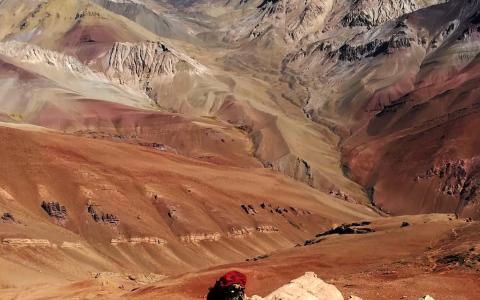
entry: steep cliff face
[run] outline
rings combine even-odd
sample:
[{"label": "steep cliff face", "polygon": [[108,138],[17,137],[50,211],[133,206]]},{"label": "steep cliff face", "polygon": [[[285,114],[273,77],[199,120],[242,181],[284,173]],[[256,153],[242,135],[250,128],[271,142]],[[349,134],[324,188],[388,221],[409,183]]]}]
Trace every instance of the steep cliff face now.
[{"label": "steep cliff face", "polygon": [[[433,5],[444,1],[385,1],[384,6],[374,6],[372,1],[358,1],[353,4],[346,16],[360,8],[365,9],[371,5],[379,11],[361,13],[365,19],[370,21],[360,24],[349,17],[347,24],[344,18],[339,20],[346,28],[338,28],[334,31],[328,30],[316,40],[294,50],[286,56],[284,63],[287,67],[303,75],[308,79],[315,78],[312,89],[313,93],[306,104],[305,110],[309,116],[317,117],[327,103],[329,108],[334,108],[334,113],[347,114],[354,119],[365,117],[365,112],[380,110],[386,105],[411,91],[414,87],[416,81],[426,85],[430,78],[444,74],[445,70],[462,68],[472,61],[479,49],[477,36],[473,20],[478,9],[478,2],[451,1],[440,5]],[[314,93],[320,88],[323,98]],[[434,68],[438,72],[436,76],[431,72]],[[341,32],[341,38],[332,32]],[[331,16],[330,21],[339,21]],[[432,14],[439,18],[429,18]],[[336,27],[334,22],[329,29]],[[429,5],[426,9],[417,9]],[[408,14],[402,12],[416,11]],[[451,13],[444,14],[445,10]]]},{"label": "steep cliff face", "polygon": [[432,183],[436,186],[438,186],[437,193],[445,195],[452,198],[458,199],[458,206],[455,212],[462,212],[465,207],[469,208],[473,204],[479,204],[478,191],[480,187],[479,168],[479,157],[474,157],[467,160],[451,161],[445,161],[438,163],[423,174],[416,177],[416,182],[420,184],[424,181]]},{"label": "steep cliff face", "polygon": [[301,10],[300,14],[293,23],[288,26],[289,29],[288,34],[291,39],[295,41],[300,39],[306,36],[311,33],[318,31],[325,25],[325,21],[327,16],[333,8],[334,2],[333,0],[326,0],[324,1],[308,1],[305,6]]},{"label": "steep cliff face", "polygon": [[33,64],[45,64],[49,66],[67,71],[84,76],[94,76],[94,72],[76,58],[63,53],[51,50],[45,49],[35,45],[19,42],[12,41],[0,43],[0,55],[1,55],[16,59],[24,63]]},{"label": "steep cliff face", "polygon": [[303,39],[313,41],[328,32],[340,36],[342,40],[348,35],[352,36],[359,32],[355,28],[352,32],[342,31],[341,27],[353,28],[358,27],[374,27],[401,16],[432,5],[446,2],[446,0],[405,0],[401,1],[383,0],[362,0],[356,1],[336,0],[310,0],[306,1],[284,0],[264,0],[257,8],[257,13],[246,17],[238,25],[234,25],[227,35],[228,40],[241,40],[242,38],[255,39],[259,38],[263,39],[277,37],[288,43],[297,43]]},{"label": "steep cliff face", "polygon": [[351,27],[360,26],[376,26],[398,17],[432,5],[446,2],[449,0],[404,0],[400,1],[396,0],[360,0],[358,1],[353,1],[347,14],[342,18],[342,25]]},{"label": "steep cliff face", "polygon": [[154,81],[172,77],[178,74],[195,75],[200,75],[207,72],[207,68],[185,55],[172,49],[160,42],[144,42],[140,43],[115,43],[104,57],[103,62],[104,71],[111,80],[127,85],[149,91]]},{"label": "steep cliff face", "polygon": [[321,29],[324,24],[326,17],[333,8],[334,0],[311,0],[303,2],[292,0],[264,0],[257,8],[256,14],[248,17],[240,21],[239,25],[233,27],[227,34],[227,39],[232,40],[240,40],[246,38],[252,40],[258,38],[264,39],[271,38],[276,38],[288,42],[298,41],[304,37]]}]

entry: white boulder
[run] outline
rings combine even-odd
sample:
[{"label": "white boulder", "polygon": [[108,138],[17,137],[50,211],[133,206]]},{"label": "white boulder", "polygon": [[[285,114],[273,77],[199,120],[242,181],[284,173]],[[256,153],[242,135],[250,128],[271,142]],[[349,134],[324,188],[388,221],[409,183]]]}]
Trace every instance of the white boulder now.
[{"label": "white boulder", "polygon": [[344,300],[343,296],[337,288],[333,285],[329,284],[318,278],[316,274],[312,272],[308,272],[302,276],[279,288],[264,298],[253,296],[250,300]]}]

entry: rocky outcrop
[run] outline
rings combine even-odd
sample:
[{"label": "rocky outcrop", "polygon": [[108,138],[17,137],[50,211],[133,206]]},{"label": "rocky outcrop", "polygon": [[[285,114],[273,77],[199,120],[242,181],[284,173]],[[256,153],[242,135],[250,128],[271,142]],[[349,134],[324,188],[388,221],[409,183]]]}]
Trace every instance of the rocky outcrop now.
[{"label": "rocky outcrop", "polygon": [[[260,225],[254,228],[250,227],[238,227],[234,226],[229,229],[225,236],[229,238],[244,238],[250,236],[253,232],[262,233],[272,233],[279,232],[279,228],[274,225]],[[212,233],[193,233],[182,235],[179,238],[181,242],[186,243],[190,243],[197,244],[201,242],[206,241],[211,242],[218,241],[224,237],[222,233],[218,232],[214,232]]]},{"label": "rocky outcrop", "polygon": [[478,40],[480,37],[479,33],[480,31],[480,12],[476,11],[467,21],[468,23],[466,27],[461,34],[457,39],[460,40],[465,41],[471,38]]},{"label": "rocky outcrop", "polygon": [[480,174],[476,173],[467,177],[467,179],[460,193],[460,198],[464,203],[465,204],[475,201],[478,195],[478,192],[480,188]]},{"label": "rocky outcrop", "polygon": [[44,64],[57,69],[65,70],[78,75],[91,77],[92,76],[98,77],[92,70],[82,63],[76,58],[62,53],[42,48],[36,45],[13,41],[9,41],[0,43],[0,55],[15,58],[25,63],[34,64]]},{"label": "rocky outcrop", "polygon": [[[241,26],[236,27],[228,34],[229,38],[238,39],[245,37],[252,39],[263,36],[272,28],[278,27],[285,23],[285,13],[292,5],[291,1],[275,0],[265,0],[257,7],[257,14],[254,16],[245,20],[241,21]],[[243,31],[247,28],[247,32]]]},{"label": "rocky outcrop", "polygon": [[459,197],[461,207],[476,199],[480,188],[480,163],[479,158],[475,157],[468,160],[454,160],[441,162],[427,170],[424,174],[420,175],[415,178],[416,183],[426,180],[432,181],[431,180],[435,179],[440,181],[439,190],[442,193],[452,197]]},{"label": "rocky outcrop", "polygon": [[[28,27],[30,27],[29,25],[35,26],[37,24],[32,24],[30,23],[35,23],[34,21],[37,16],[42,10],[46,5],[46,2],[42,2],[44,3],[40,3],[24,18],[19,24],[19,28],[22,30]],[[41,22],[45,21],[45,17],[41,18],[38,20]],[[1,5],[1,2],[5,2],[4,1],[0,1],[0,3]]]},{"label": "rocky outcrop", "polygon": [[273,163],[267,163],[265,167],[270,167],[274,170],[280,172],[297,180],[305,183],[311,186],[315,185],[314,184],[314,177],[311,166],[308,161],[291,154],[289,154],[277,160],[273,161]]},{"label": "rocky outcrop", "polygon": [[167,151],[174,152],[171,147],[168,147],[167,145],[159,143],[154,142],[150,143],[142,142],[137,143],[142,146],[143,146],[154,149],[155,150],[165,152],[163,151]]},{"label": "rocky outcrop", "polygon": [[340,234],[338,235],[347,234],[363,234],[367,233],[374,232],[374,230],[370,228],[366,227],[359,227],[362,226],[366,226],[372,223],[366,221],[364,221],[366,222],[347,224],[343,224],[330,230],[324,232],[317,235],[317,237],[320,237],[335,234]]},{"label": "rocky outcrop", "polygon": [[301,40],[303,38],[320,30],[324,24],[325,20],[332,8],[334,1],[330,0],[311,0],[302,2],[290,0],[264,0],[258,7],[255,15],[246,17],[245,19],[234,25],[232,30],[227,33],[226,40],[239,40],[243,38],[255,39],[260,38],[265,38],[268,36],[280,36],[285,42],[293,42]]},{"label": "rocky outcrop", "polygon": [[[2,240],[2,245],[16,247],[26,247],[57,248],[57,244],[52,243],[46,239],[37,239],[17,238],[6,238]],[[86,248],[81,242],[73,242],[63,241],[59,248],[70,249],[75,249]]]},{"label": "rocky outcrop", "polygon": [[1,219],[2,222],[9,223],[17,223],[17,222],[12,214],[8,212],[4,213],[3,214],[0,219]]},{"label": "rocky outcrop", "polygon": [[324,300],[342,300],[344,299],[340,291],[333,285],[329,284],[318,278],[316,274],[312,272],[307,272],[305,275],[293,280],[288,284],[281,287],[265,297],[253,296],[251,300]]},{"label": "rocky outcrop", "polygon": [[480,255],[472,251],[462,253],[458,253],[447,255],[436,260],[437,265],[437,269],[454,266],[466,266],[473,269],[477,269],[480,265]]},{"label": "rocky outcrop", "polygon": [[136,134],[132,134],[124,135],[116,133],[107,132],[90,130],[78,130],[72,133],[75,135],[95,139],[102,139],[116,141],[121,141],[125,143],[129,143],[142,146],[153,149],[159,151],[166,152],[166,151],[175,153],[176,149],[164,144],[155,142],[147,142],[141,141],[140,137]]},{"label": "rocky outcrop", "polygon": [[335,227],[322,233],[316,235],[314,239],[307,240],[304,242],[304,246],[312,245],[321,242],[324,238],[324,237],[337,234],[337,235],[350,234],[367,234],[376,231],[372,228],[362,226],[367,226],[372,223],[368,221],[363,221],[363,222],[347,224],[343,224],[337,227]]},{"label": "rocky outcrop", "polygon": [[338,59],[342,61],[357,61],[370,56],[375,56],[374,53],[377,53],[378,49],[384,48],[384,42],[376,39],[376,40],[361,45],[355,46],[348,44],[343,45],[337,50],[329,53],[329,56],[333,58],[338,54]]},{"label": "rocky outcrop", "polygon": [[352,27],[359,26],[377,26],[389,20],[391,20],[403,15],[431,5],[445,2],[448,0],[410,0],[394,1],[372,0],[360,0],[356,1],[352,1],[352,4],[347,14],[343,18],[341,22],[342,26],[348,26]]},{"label": "rocky outcrop", "polygon": [[41,206],[44,210],[49,216],[54,218],[58,221],[62,221],[66,219],[67,215],[67,211],[65,206],[62,205],[58,202],[47,202],[43,201],[41,205]]},{"label": "rocky outcrop", "polygon": [[[277,214],[281,216],[285,216],[289,214],[296,216],[305,215],[310,215],[311,213],[310,211],[298,208],[292,207],[294,206],[285,207],[278,205],[273,205],[269,202],[263,202],[259,204],[259,206],[262,210],[258,212],[260,212],[264,211],[268,212],[272,214]],[[254,215],[258,213],[255,209],[255,205],[242,205],[242,207],[247,213],[247,214]],[[247,210],[246,209],[248,209],[248,213]]]},{"label": "rocky outcrop", "polygon": [[84,248],[84,245],[82,243],[78,242],[68,242],[66,241],[61,244],[60,248],[71,249],[79,249]]},{"label": "rocky outcrop", "polygon": [[177,209],[173,207],[169,207],[168,210],[167,215],[172,219],[176,219],[174,220],[178,219]]},{"label": "rocky outcrop", "polygon": [[[349,27],[364,27],[371,28],[422,8],[447,1],[448,0],[404,0],[400,1],[366,0],[336,2],[331,0],[312,0],[304,1],[282,0],[264,0],[257,8],[256,14],[247,16],[237,24],[234,24],[226,36],[226,40],[240,40],[244,38],[255,39],[280,36],[285,42],[296,42],[312,39],[338,26]],[[332,19],[340,24],[331,23]]]},{"label": "rocky outcrop", "polygon": [[130,289],[134,290],[139,288],[139,285],[144,285],[159,281],[167,277],[164,275],[152,273],[128,273],[106,272],[92,272],[91,274],[92,278],[96,281],[102,286],[113,286],[118,287],[123,289],[127,287]]},{"label": "rocky outcrop", "polygon": [[105,139],[119,141],[124,141],[126,142],[130,140],[138,139],[138,135],[134,134],[124,135],[119,134],[115,134],[108,132],[89,130],[78,130],[72,133],[76,135],[95,139]]},{"label": "rocky outcrop", "polygon": [[270,256],[268,255],[261,255],[251,258],[246,259],[246,261],[256,261],[268,258]]},{"label": "rocky outcrop", "polygon": [[320,30],[325,21],[325,18],[332,8],[334,1],[331,0],[321,1],[310,0],[305,2],[306,4],[299,15],[296,19],[296,21],[288,26],[288,33],[290,38],[294,41],[299,40],[311,33]]},{"label": "rocky outcrop", "polygon": [[343,191],[339,190],[341,189],[332,188],[331,190],[330,188],[329,194],[339,199],[349,202],[353,203],[357,203],[357,201],[347,193]]},{"label": "rocky outcrop", "polygon": [[265,209],[271,211],[269,212],[273,213],[273,207],[271,203],[267,202],[264,202],[260,204],[260,207],[265,210]]},{"label": "rocky outcrop", "polygon": [[118,42],[113,45],[104,58],[104,71],[109,79],[124,85],[143,90],[148,92],[151,88],[153,81],[171,77],[179,73],[183,73],[192,75],[205,73],[208,69],[191,58],[171,48],[165,44],[160,42],[147,41],[139,43]]},{"label": "rocky outcrop", "polygon": [[117,226],[120,222],[117,216],[113,215],[113,214],[101,212],[97,212],[97,208],[96,210],[97,205],[91,202],[87,204],[87,211],[91,216],[94,221],[98,223],[99,222],[112,225]]},{"label": "rocky outcrop", "polygon": [[344,26],[354,27],[359,26],[365,26],[370,27],[374,25],[374,24],[371,19],[371,16],[366,13],[367,12],[361,11],[357,11],[353,12],[350,12],[345,15],[340,23]]},{"label": "rocky outcrop", "polygon": [[167,244],[167,241],[163,239],[156,237],[132,237],[128,238],[120,237],[121,238],[112,239],[111,242],[112,245],[128,244],[132,245],[143,244],[159,245],[163,245]]},{"label": "rocky outcrop", "polygon": [[274,233],[279,232],[279,228],[273,225],[259,225],[261,226],[257,226],[256,229],[257,232],[266,233]]},{"label": "rocky outcrop", "polygon": [[56,245],[51,243],[49,240],[43,239],[36,239],[16,238],[4,238],[2,241],[2,245],[8,246],[19,247],[56,247]]},{"label": "rocky outcrop", "polygon": [[228,237],[233,238],[244,238],[252,234],[255,230],[254,228],[250,227],[232,227],[227,234]]},{"label": "rocky outcrop", "polygon": [[396,49],[407,48],[411,47],[412,43],[415,40],[403,34],[394,34],[388,41],[384,41],[377,39],[374,40],[365,44],[357,45],[344,44],[337,50],[331,52],[327,55],[332,58],[337,56],[340,61],[358,61],[370,57],[375,57],[382,54],[390,54]]},{"label": "rocky outcrop", "polygon": [[425,174],[417,176],[416,180],[426,180],[435,177],[442,179],[441,191],[449,195],[456,195],[460,194],[467,179],[467,172],[464,159],[459,161],[445,162],[433,167],[428,170]]},{"label": "rocky outcrop", "polygon": [[222,237],[221,233],[217,232],[212,232],[214,233],[192,233],[180,236],[180,241],[186,243],[191,243],[196,244],[200,242],[207,241],[219,241]]},{"label": "rocky outcrop", "polygon": [[282,216],[284,216],[289,213],[289,210],[286,208],[279,207],[275,208],[274,212]]},{"label": "rocky outcrop", "polygon": [[379,103],[373,110],[374,111],[378,111],[378,113],[376,113],[375,117],[381,117],[386,115],[390,113],[394,113],[398,110],[405,106],[407,104],[407,100],[402,98],[400,98],[400,99],[392,101],[391,103],[387,104],[383,104]]},{"label": "rocky outcrop", "polygon": [[100,18],[106,19],[103,17],[101,15],[98,11],[93,11],[87,8],[86,9],[79,11],[75,16],[75,20],[78,20],[76,21],[83,19],[87,17]]},{"label": "rocky outcrop", "polygon": [[248,204],[248,205],[243,204],[242,203],[241,208],[244,210],[246,214],[251,215],[255,215],[257,213],[255,209],[252,205]]}]

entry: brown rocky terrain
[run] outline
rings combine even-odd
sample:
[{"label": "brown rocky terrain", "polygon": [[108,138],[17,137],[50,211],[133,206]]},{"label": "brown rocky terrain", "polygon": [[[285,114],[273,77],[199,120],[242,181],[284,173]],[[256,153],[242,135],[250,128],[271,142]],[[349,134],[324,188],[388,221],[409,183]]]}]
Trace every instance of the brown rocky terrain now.
[{"label": "brown rocky terrain", "polygon": [[58,0],[26,1],[0,0],[0,299],[202,299],[219,276],[233,268],[248,275],[247,294],[273,299],[291,287],[300,298],[306,281],[320,291],[332,289],[338,299],[358,296],[364,299],[417,299],[428,294],[437,299],[474,299],[479,292],[480,145],[475,130],[478,126],[477,104],[480,4],[478,0],[356,0],[197,0],[193,1],[115,0]]},{"label": "brown rocky terrain", "polygon": [[[302,184],[258,167],[234,167],[217,162],[211,163],[143,146],[108,140],[79,137],[74,135],[20,128],[1,127],[1,139],[8,142],[2,148],[2,163],[1,210],[14,216],[16,222],[2,222],[2,262],[7,270],[17,270],[17,274],[31,274],[27,276],[11,276],[10,272],[2,271],[1,283],[5,287],[19,287],[53,280],[57,282],[88,277],[90,273],[101,272],[106,269],[117,272],[135,271],[168,275],[233,261],[255,256],[281,248],[291,247],[314,233],[317,228],[328,228],[331,224],[376,216],[371,209],[358,205],[335,201],[313,189],[301,188]],[[251,205],[257,213],[247,214],[240,203]],[[266,201],[279,212],[261,206]],[[98,222],[94,213],[102,214]],[[264,193],[268,185],[271,192]],[[124,159],[131,156],[136,159]]]}]

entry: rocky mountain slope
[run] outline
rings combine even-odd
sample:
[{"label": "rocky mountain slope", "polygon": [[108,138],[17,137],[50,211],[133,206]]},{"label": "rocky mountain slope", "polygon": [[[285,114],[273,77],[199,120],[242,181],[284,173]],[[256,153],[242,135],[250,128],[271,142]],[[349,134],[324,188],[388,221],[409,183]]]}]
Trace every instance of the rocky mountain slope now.
[{"label": "rocky mountain slope", "polygon": [[106,74],[110,79],[119,81],[119,83],[136,86],[142,89],[151,90],[152,86],[147,86],[147,84],[155,84],[155,77],[172,77],[180,72],[192,75],[200,75],[207,72],[207,68],[201,65],[190,58],[167,47],[166,45],[159,42],[146,42],[137,44],[121,43],[115,43],[106,55],[103,62]]},{"label": "rocky mountain slope", "polygon": [[176,39],[180,39],[192,42],[200,42],[195,37],[195,33],[199,32],[198,23],[194,22],[190,23],[187,18],[179,18],[175,13],[171,12],[169,5],[162,5],[154,1],[146,1],[142,2],[136,1],[123,1],[101,0],[95,0],[93,2],[119,15],[121,15],[141,25],[152,32],[162,37]]},{"label": "rocky mountain slope", "polygon": [[[326,34],[336,34],[340,33],[348,35],[362,30],[355,30],[356,27],[375,27],[395,18],[438,3],[445,2],[445,0],[436,0],[418,1],[414,0],[400,1],[366,0],[359,1],[327,0],[293,1],[288,0],[274,1],[267,0],[258,3],[257,12],[242,19],[239,24],[235,24],[227,34],[228,40],[251,39],[277,39],[284,42],[297,44],[301,42],[315,41]],[[348,28],[347,30],[342,30],[342,26]],[[245,5],[245,2],[240,2]]]},{"label": "rocky mountain slope", "polygon": [[[474,217],[479,206],[475,200],[466,202],[453,194],[443,195],[441,184],[435,183],[427,197],[434,195],[435,200],[409,203],[407,199],[422,197],[419,186],[408,178],[402,180],[402,189],[398,184],[398,174],[423,174],[423,169],[457,160],[470,160],[477,156],[469,144],[476,144],[475,140],[465,139],[461,143],[455,142],[459,137],[457,131],[449,137],[448,132],[459,126],[472,126],[475,114],[475,104],[467,100],[461,104],[455,94],[464,93],[474,96],[475,90],[468,84],[475,81],[476,57],[480,49],[474,30],[479,6],[478,2],[451,1],[445,4],[434,6],[408,14],[367,30],[343,44],[327,39],[316,42],[287,58],[286,62],[289,67],[301,69],[316,88],[310,88],[312,92],[304,108],[308,116],[316,120],[335,118],[350,128],[352,135],[344,140],[345,162],[358,182],[379,192],[375,194],[374,200],[388,211],[399,213],[426,211],[452,211]],[[391,161],[400,156],[415,157],[416,166],[410,166],[403,161]],[[364,166],[357,165],[356,160],[379,166],[365,173]],[[359,154],[366,148],[370,157],[376,156],[376,163],[366,159]],[[386,156],[374,153],[379,146],[390,154]],[[401,149],[390,151],[386,145],[401,145]],[[440,15],[446,11],[450,14],[432,20],[431,15]],[[454,150],[458,147],[472,149],[470,153]],[[391,181],[386,179],[393,168],[396,172]],[[422,153],[422,149],[428,144],[430,148]],[[317,87],[322,91],[322,96],[317,93]],[[386,166],[387,173],[379,171]],[[399,190],[409,191],[407,196]],[[438,144],[432,141],[436,139],[441,140]],[[352,72],[350,68],[354,66],[356,71]]]},{"label": "rocky mountain slope", "polygon": [[[291,101],[302,109],[306,117],[330,129],[340,137],[341,165],[347,175],[362,185],[370,199],[388,213],[455,212],[461,215],[475,217],[478,213],[478,201],[465,202],[460,196],[445,194],[438,182],[428,193],[415,182],[415,177],[433,167],[457,161],[476,159],[475,139],[458,137],[466,129],[456,130],[448,139],[448,128],[472,126],[475,118],[475,105],[472,98],[459,105],[456,93],[474,94],[473,86],[466,83],[475,81],[475,65],[479,47],[475,31],[479,6],[478,1],[367,1],[311,1],[303,3],[292,1],[265,1],[257,4],[255,11],[236,20],[229,26],[222,26],[226,41],[234,41],[238,46],[226,56],[225,62],[253,72],[262,66],[269,79],[288,83],[288,88],[283,87],[278,97]],[[395,158],[406,155],[423,164],[412,166]],[[402,188],[397,183],[398,174],[411,174],[402,178]],[[248,1],[232,9],[238,10],[253,3]],[[432,146],[432,139],[443,141],[436,146]],[[418,151],[428,144],[430,148],[424,152]],[[473,150],[461,151],[456,149],[465,147]],[[400,145],[398,150],[387,150],[391,144],[392,149]],[[429,140],[424,140],[424,135],[432,136]],[[442,104],[434,99],[445,99]],[[406,136],[412,142],[405,142]],[[413,200],[421,197],[422,201]]]},{"label": "rocky mountain slope", "polygon": [[328,14],[332,9],[334,1],[305,1],[304,3],[297,1],[263,1],[258,6],[256,14],[240,21],[241,22],[230,30],[226,36],[230,39],[237,40],[242,38],[251,39],[261,38],[264,39],[278,39],[288,41],[297,41],[308,34],[316,32],[324,25],[325,19]]},{"label": "rocky mountain slope", "polygon": [[[2,265],[18,274],[30,274],[26,276],[10,276],[8,272],[2,272],[0,279],[3,286],[19,287],[52,280],[56,282],[79,279],[89,274],[105,271],[168,274],[173,274],[237,260],[282,248],[291,247],[314,233],[322,222],[326,228],[334,223],[376,216],[372,211],[360,205],[329,201],[329,196],[311,189],[302,191],[302,184],[261,168],[233,167],[221,162],[204,162],[173,153],[154,144],[133,144],[122,142],[126,137],[112,137],[113,141],[45,131],[17,125],[1,127],[2,140],[10,141],[2,149],[0,208],[3,215],[8,213],[9,219],[1,224],[1,239]],[[52,266],[41,274],[33,275],[45,264]],[[264,193],[268,185],[271,192],[269,197]],[[95,265],[88,264],[86,260],[95,260]],[[30,267],[21,267],[26,261]],[[31,254],[38,258],[30,260]]]}]

